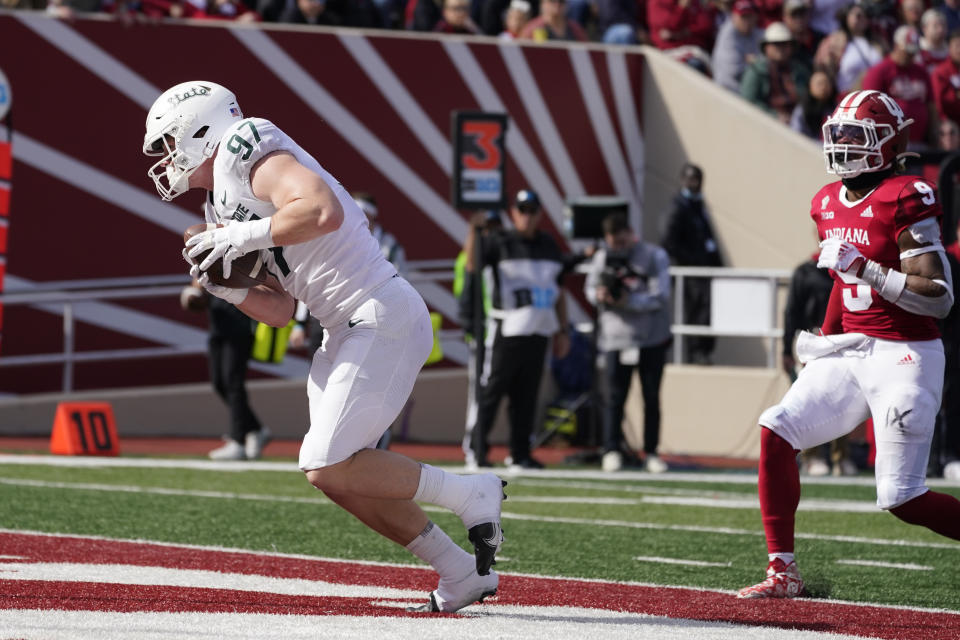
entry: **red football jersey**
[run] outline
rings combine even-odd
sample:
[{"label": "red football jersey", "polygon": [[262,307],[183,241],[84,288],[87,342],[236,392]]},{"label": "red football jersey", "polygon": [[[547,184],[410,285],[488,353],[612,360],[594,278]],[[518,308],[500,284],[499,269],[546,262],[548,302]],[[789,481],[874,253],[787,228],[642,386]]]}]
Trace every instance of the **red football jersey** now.
[{"label": "red football jersey", "polygon": [[[836,237],[854,244],[865,257],[887,267],[900,270],[901,264],[897,238],[909,226],[927,218],[941,216],[941,208],[932,183],[917,176],[891,176],[860,201],[848,201],[846,190],[840,181],[825,185],[811,201],[811,216],[816,223],[820,239]],[[842,326],[845,333],[856,332],[879,338],[895,340],[925,340],[938,338],[940,334],[934,317],[913,314],[884,299],[868,285],[856,278],[831,272],[837,286],[842,286]]]}]

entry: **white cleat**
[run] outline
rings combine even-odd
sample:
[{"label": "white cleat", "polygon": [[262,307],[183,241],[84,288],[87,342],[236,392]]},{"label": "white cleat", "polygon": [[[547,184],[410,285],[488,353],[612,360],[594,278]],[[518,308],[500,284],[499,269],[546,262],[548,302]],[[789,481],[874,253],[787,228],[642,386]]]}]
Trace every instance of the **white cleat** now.
[{"label": "white cleat", "polygon": [[407,611],[433,613],[440,612],[453,613],[476,602],[482,602],[487,597],[496,595],[498,586],[499,576],[491,570],[487,575],[481,576],[473,571],[466,577],[456,582],[441,579],[436,590],[431,592],[429,602],[417,607],[410,607]]}]

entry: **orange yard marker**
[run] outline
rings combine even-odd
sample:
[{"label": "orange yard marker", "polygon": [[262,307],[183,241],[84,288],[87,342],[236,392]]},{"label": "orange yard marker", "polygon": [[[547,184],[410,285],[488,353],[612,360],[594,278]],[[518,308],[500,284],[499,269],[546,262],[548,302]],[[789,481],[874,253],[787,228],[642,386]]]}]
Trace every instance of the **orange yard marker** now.
[{"label": "orange yard marker", "polygon": [[50,447],[51,453],[61,455],[103,455],[116,456],[119,452],[119,445],[112,408],[108,402],[62,402],[57,405],[51,436]]}]

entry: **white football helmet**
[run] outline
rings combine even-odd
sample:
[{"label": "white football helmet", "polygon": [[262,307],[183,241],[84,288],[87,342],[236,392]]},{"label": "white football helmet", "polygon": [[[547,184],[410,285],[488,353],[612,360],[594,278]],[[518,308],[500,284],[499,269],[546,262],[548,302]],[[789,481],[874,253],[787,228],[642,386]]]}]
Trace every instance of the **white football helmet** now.
[{"label": "white football helmet", "polygon": [[226,130],[235,122],[243,117],[234,94],[223,86],[207,81],[191,81],[176,85],[163,93],[152,105],[147,115],[143,151],[147,155],[163,157],[148,170],[148,175],[154,182],[161,197],[168,201],[188,190],[188,178],[206,159],[212,156]]}]

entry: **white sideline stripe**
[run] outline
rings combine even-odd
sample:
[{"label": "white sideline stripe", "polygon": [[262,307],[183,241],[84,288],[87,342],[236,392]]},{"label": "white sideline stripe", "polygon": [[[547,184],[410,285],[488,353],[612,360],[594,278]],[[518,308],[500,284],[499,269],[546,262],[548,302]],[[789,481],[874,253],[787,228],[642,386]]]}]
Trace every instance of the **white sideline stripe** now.
[{"label": "white sideline stripe", "polygon": [[534,75],[530,69],[521,47],[501,45],[499,48],[508,72],[540,142],[563,188],[567,199],[584,195],[585,190],[551,114],[547,106]]},{"label": "white sideline stripe", "polygon": [[[491,604],[466,607],[458,616],[427,616],[405,617],[277,615],[273,614],[140,612],[134,613],[33,610],[0,610],[0,626],[6,635],[59,640],[108,637],[112,640],[169,640],[173,638],[215,637],[236,640],[261,640],[265,638],[283,638],[287,640],[340,640],[346,638],[406,638],[420,640],[446,640],[450,638],[543,638],[547,632],[552,640],[581,640],[585,638],[603,638],[607,640],[635,640],[639,636],[664,640],[769,640],[773,633],[778,640],[863,640],[855,636],[714,622],[705,622],[579,607],[540,607]],[[384,605],[401,607],[409,603],[378,602]]]},{"label": "white sideline stripe", "polygon": [[[114,57],[66,25],[63,21],[51,19],[43,14],[35,12],[18,12],[14,14],[22,23],[72,59],[118,91],[147,110],[162,92]],[[95,96],[86,96],[87,99],[95,99]],[[18,131],[17,142],[21,139]]]},{"label": "white sideline stripe", "polygon": [[285,595],[327,597],[399,598],[421,599],[423,595],[422,591],[291,578],[280,578],[248,574],[229,573],[207,570],[194,570],[124,564],[98,564],[25,562],[21,563],[0,563],[0,574],[5,580],[87,582],[118,584],[186,587],[272,593]]},{"label": "white sideline stripe", "polygon": [[636,114],[635,101],[626,65],[626,57],[622,51],[609,48],[606,54],[606,59],[620,127],[627,151],[628,158],[633,176],[635,198],[638,206],[639,224],[638,229],[642,229],[643,205],[644,201],[643,188],[643,174],[645,169],[644,142]]},{"label": "white sideline stripe", "polygon": [[419,209],[459,245],[467,234],[468,224],[444,199],[437,194],[387,146],[383,143],[308,73],[297,61],[292,58],[273,40],[259,29],[231,26],[225,28],[297,96],[321,118],[331,123],[350,145],[386,178],[418,205]]},{"label": "white sideline stripe", "polygon": [[720,498],[742,498],[748,494],[744,492],[726,491],[727,492],[704,489],[683,489],[657,486],[652,484],[641,482],[633,482],[629,484],[612,484],[600,482],[590,482],[537,480],[529,478],[517,478],[510,482],[511,486],[538,487],[590,490],[613,492],[691,496],[714,496]]},{"label": "white sideline stripe", "polygon": [[877,561],[846,559],[838,559],[835,564],[851,565],[868,567],[887,568],[908,570],[921,571],[932,571],[936,567],[909,563],[896,563]]},{"label": "white sideline stripe", "polygon": [[[646,504],[657,504],[675,506],[690,506],[731,509],[760,509],[759,501],[756,496],[747,498],[731,499],[716,499],[708,497],[660,497],[648,496],[640,500]],[[799,502],[798,511],[836,512],[881,513],[879,509],[874,502],[848,500],[806,499]],[[593,502],[593,498],[588,499]]]},{"label": "white sideline stripe", "polygon": [[[318,497],[279,496],[260,494],[240,494],[236,493],[172,489],[157,487],[135,487],[89,483],[69,483],[13,478],[0,478],[0,485],[132,493],[142,493],[177,496],[301,503],[329,506],[334,503]],[[669,525],[658,523],[521,514],[503,511],[501,518],[527,521],[595,526],[619,527],[648,530],[660,530],[747,536],[761,536],[764,532],[755,530],[689,525]],[[920,542],[903,540],[875,539],[866,537],[797,533],[796,538],[902,547],[949,549],[960,552],[960,545],[953,543]],[[446,513],[447,509],[431,505],[422,505],[424,511]],[[518,497],[517,502],[523,501]]]},{"label": "white sideline stripe", "polygon": [[586,50],[571,48],[569,54],[580,91],[589,115],[588,120],[596,138],[610,178],[617,195],[626,199],[630,207],[631,219],[638,219],[639,213],[638,203],[634,191],[634,184],[627,172],[627,164],[621,153],[617,138],[603,96],[590,55]]},{"label": "white sideline stripe", "polygon": [[127,468],[188,469],[192,470],[242,472],[253,471],[293,472],[301,473],[296,461],[282,462],[260,461],[218,461],[195,459],[160,459],[117,457],[35,455],[34,455],[0,454],[0,464],[19,465],[89,468]]},{"label": "white sideline stripe", "polygon": [[[520,128],[514,125],[506,136],[506,149],[529,186],[538,193],[545,211],[557,229],[563,229],[562,212],[564,208],[564,200],[537,157],[533,152]],[[506,109],[486,75],[464,42],[452,39],[444,39],[443,46],[466,86],[472,93],[479,106],[481,111],[507,113]],[[510,43],[498,45],[502,54],[511,47],[520,46]],[[516,87],[518,93],[522,93],[525,87]]]},{"label": "white sideline stripe", "polygon": [[[92,483],[72,483],[0,477],[0,484],[49,488],[138,493],[199,497],[320,504],[334,504],[325,498],[315,497],[280,496],[269,494],[245,494],[229,492],[176,489],[157,487],[138,487]],[[688,499],[676,499],[674,503],[667,499],[653,498],[649,500],[601,497],[557,496],[513,496],[509,499],[512,504],[521,503],[548,504],[596,504],[622,506],[639,506],[643,504],[672,504],[688,506],[694,503]],[[815,501],[823,504],[817,508],[807,508],[808,511],[825,511],[848,512],[854,510],[868,511],[860,503],[849,501],[836,501],[836,505],[828,501]],[[697,506],[709,507],[730,508],[724,504],[713,505],[709,499],[702,499]],[[745,500],[743,506],[736,508],[758,508],[757,500]],[[867,503],[871,511],[879,512],[871,503]]]},{"label": "white sideline stripe", "polygon": [[366,36],[354,34],[342,34],[338,36],[342,44],[370,79],[375,87],[393,108],[398,117],[402,120],[443,172],[448,175],[452,173],[451,160],[453,153],[449,140],[434,124],[411,94],[398,78]]},{"label": "white sideline stripe", "polygon": [[285,496],[262,494],[244,494],[229,492],[177,489],[173,489],[161,487],[147,487],[127,486],[93,483],[71,483],[0,477],[0,485],[95,491],[148,494],[173,496],[257,501],[298,503],[324,505],[334,505],[332,501],[323,497],[307,497]]},{"label": "white sideline stripe", "polygon": [[693,560],[680,559],[660,557],[640,556],[636,556],[633,560],[644,562],[692,566],[703,567],[720,567],[724,568],[732,566],[732,562],[713,562]]},{"label": "white sideline stripe", "polygon": [[[628,491],[639,482],[674,483],[691,483],[695,484],[714,483],[757,486],[757,477],[756,473],[694,472],[671,472],[664,474],[656,474],[640,471],[621,471],[614,474],[598,470],[567,470],[551,469],[532,472],[514,473],[498,468],[494,472],[513,482],[541,482],[543,486],[563,485],[549,481],[593,481],[596,488],[611,491]],[[0,454],[0,463],[78,467],[111,467],[174,468],[227,471],[297,471],[296,462],[236,461],[214,461],[193,459],[182,459],[66,456],[9,454]],[[803,485],[825,485],[875,487],[874,478],[867,476],[853,477],[823,477],[803,478]],[[959,487],[958,482],[930,477],[925,484],[930,487]],[[447,471],[463,474],[470,474],[462,465],[442,465],[436,465]]]}]

